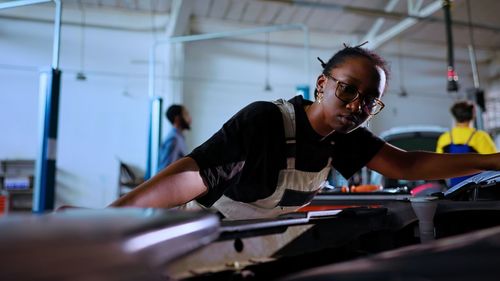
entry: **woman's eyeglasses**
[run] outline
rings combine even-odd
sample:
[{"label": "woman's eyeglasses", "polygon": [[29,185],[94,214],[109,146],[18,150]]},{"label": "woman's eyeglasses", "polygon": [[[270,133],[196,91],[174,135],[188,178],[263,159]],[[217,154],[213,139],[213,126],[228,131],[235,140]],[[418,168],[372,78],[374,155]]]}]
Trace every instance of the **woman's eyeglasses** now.
[{"label": "woman's eyeglasses", "polygon": [[364,112],[370,115],[375,115],[379,113],[385,106],[383,102],[378,98],[367,96],[363,97],[358,89],[354,86],[340,81],[329,74],[324,74],[326,77],[331,79],[336,82],[335,96],[342,101],[346,103],[350,103],[361,97],[361,106]]}]

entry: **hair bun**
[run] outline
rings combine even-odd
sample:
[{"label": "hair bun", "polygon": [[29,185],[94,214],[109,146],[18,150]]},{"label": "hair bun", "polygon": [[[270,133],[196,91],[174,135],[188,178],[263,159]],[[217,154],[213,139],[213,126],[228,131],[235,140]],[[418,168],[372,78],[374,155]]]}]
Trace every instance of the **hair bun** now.
[{"label": "hair bun", "polygon": [[325,68],[326,66],[325,62],[321,59],[322,58],[317,57],[318,61],[320,61],[322,68]]}]

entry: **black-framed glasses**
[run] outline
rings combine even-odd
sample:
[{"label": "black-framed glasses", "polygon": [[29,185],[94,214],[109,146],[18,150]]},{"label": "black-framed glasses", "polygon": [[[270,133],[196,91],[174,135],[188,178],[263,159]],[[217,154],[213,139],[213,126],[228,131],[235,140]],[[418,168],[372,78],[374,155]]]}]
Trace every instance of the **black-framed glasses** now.
[{"label": "black-framed glasses", "polygon": [[[361,92],[354,86],[338,80],[329,74],[324,74],[326,77],[331,79],[336,82],[335,96],[342,101],[346,103],[350,103],[361,97],[362,97]],[[383,109],[385,105],[379,98],[367,96],[362,98],[361,99],[361,106],[364,112],[370,115],[375,115],[379,113]]]}]

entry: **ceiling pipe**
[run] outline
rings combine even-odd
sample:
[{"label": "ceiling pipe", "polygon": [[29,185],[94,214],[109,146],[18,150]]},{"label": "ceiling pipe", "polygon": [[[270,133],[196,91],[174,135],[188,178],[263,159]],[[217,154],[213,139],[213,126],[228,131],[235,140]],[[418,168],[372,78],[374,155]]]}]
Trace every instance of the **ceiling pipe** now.
[{"label": "ceiling pipe", "polygon": [[11,8],[15,8],[25,6],[38,4],[52,2],[52,0],[21,0],[17,1],[11,1],[3,3],[0,3],[0,10],[5,9]]},{"label": "ceiling pipe", "polygon": [[230,37],[251,35],[255,34],[300,29],[304,31],[304,48],[306,53],[304,61],[305,61],[305,69],[306,77],[309,76],[309,34],[307,26],[300,24],[286,24],[284,25],[279,25],[231,31],[215,33],[193,35],[173,37],[156,41],[151,48],[150,52],[149,69],[149,97],[152,98],[155,96],[154,89],[155,68],[156,56],[156,48],[161,45],[166,44],[180,43],[207,40],[226,38]]}]

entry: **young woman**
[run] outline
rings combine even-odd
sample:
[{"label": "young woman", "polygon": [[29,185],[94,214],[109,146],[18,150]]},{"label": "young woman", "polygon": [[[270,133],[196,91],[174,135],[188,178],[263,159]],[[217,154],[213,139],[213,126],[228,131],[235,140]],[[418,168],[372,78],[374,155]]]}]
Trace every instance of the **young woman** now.
[{"label": "young woman", "polygon": [[384,60],[369,50],[358,46],[346,47],[338,52],[326,63],[321,62],[324,70],[317,78],[314,103],[297,96],[289,101],[257,102],[250,104],[235,115],[213,136],[190,154],[174,163],[151,179],[110,205],[116,207],[126,206],[167,208],[178,206],[193,200],[202,206],[215,208],[227,218],[234,219],[269,217],[293,211],[309,203],[324,183],[332,166],[347,179],[365,165],[387,177],[412,180],[419,179],[439,179],[474,173],[484,170],[500,170],[500,154],[481,155],[477,154],[441,154],[422,152],[407,152],[386,143],[360,125],[384,108],[381,98],[386,88],[388,72]]}]

